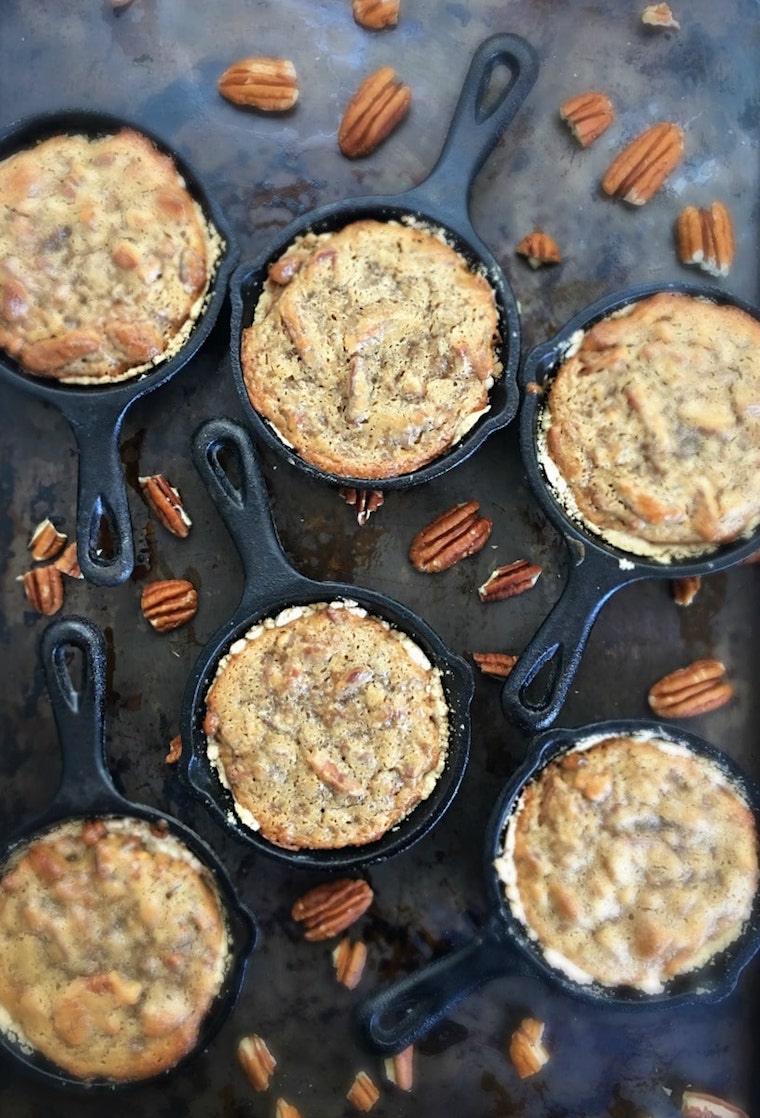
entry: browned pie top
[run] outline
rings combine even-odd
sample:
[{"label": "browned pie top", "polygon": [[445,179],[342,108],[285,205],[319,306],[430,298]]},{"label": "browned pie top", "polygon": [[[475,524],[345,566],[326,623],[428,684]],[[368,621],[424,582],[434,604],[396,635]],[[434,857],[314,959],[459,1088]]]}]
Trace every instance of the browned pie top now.
[{"label": "browned pie top", "polygon": [[70,383],[87,384],[109,382],[133,376],[178,350],[199,313],[222,246],[186,187],[173,161],[141,133],[125,128],[114,134],[93,138],[81,135],[57,135],[0,162],[0,344],[30,373]]},{"label": "browned pie top", "polygon": [[548,764],[523,790],[507,824],[504,853],[495,862],[513,912],[545,953],[547,961],[577,981],[638,988],[658,993],[671,978],[702,966],[740,935],[752,909],[758,882],[758,838],[753,814],[731,781],[717,765],[680,744],[644,735],[592,739]]},{"label": "browned pie top", "polygon": [[292,608],[255,626],[223,659],[206,699],[207,713],[204,723],[210,757],[233,795],[236,810],[242,821],[276,845],[291,849],[327,849],[366,844],[380,837],[430,794],[443,769],[448,745],[448,713],[439,673],[409,637],[351,603],[340,601]]},{"label": "browned pie top", "polygon": [[39,1052],[75,1078],[144,1079],[174,1065],[195,1044],[202,1019],[221,986],[228,958],[228,937],[218,895],[208,873],[178,840],[151,831],[147,824],[131,819],[109,819],[65,825],[22,847],[0,879],[0,1027],[20,1043]]},{"label": "browned pie top", "polygon": [[252,405],[308,463],[340,475],[377,479],[407,473],[422,466],[455,444],[488,408],[488,392],[502,370],[494,350],[498,329],[498,315],[492,286],[435,232],[406,223],[360,220],[336,232],[301,236],[271,268],[251,326],[243,332],[241,356],[246,387]]},{"label": "browned pie top", "polygon": [[550,384],[544,412],[544,459],[549,477],[569,511],[610,542],[632,553],[647,554],[662,560],[702,552],[748,533],[760,523],[760,323],[741,309],[682,294],[660,293],[635,303],[589,328]]}]

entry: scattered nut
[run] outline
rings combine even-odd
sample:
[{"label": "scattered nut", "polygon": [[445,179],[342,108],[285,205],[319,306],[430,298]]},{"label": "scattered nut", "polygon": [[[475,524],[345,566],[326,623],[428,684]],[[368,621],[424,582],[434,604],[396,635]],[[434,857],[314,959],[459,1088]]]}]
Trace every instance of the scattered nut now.
[{"label": "scattered nut", "polygon": [[480,653],[474,652],[472,658],[484,674],[497,678],[504,679],[508,677],[518,660],[518,656],[506,653],[493,652],[489,653]]},{"label": "scattered nut", "polygon": [[509,1056],[520,1078],[524,1078],[534,1075],[545,1065],[549,1058],[549,1053],[543,1044],[544,1022],[531,1018],[525,1018],[510,1038],[509,1047]]},{"label": "scattered nut", "polygon": [[171,739],[169,745],[169,749],[165,758],[165,763],[170,764],[176,763],[180,759],[182,751],[182,740],[181,735],[177,734]]},{"label": "scattered nut", "polygon": [[615,118],[615,111],[611,101],[605,94],[597,91],[588,91],[567,99],[561,103],[559,111],[561,119],[568,125],[574,137],[583,147],[587,147],[599,137],[609,126]]},{"label": "scattered nut", "polygon": [[685,1118],[750,1118],[745,1112],[735,1105],[714,1096],[690,1089],[686,1089],[683,1093],[681,1103],[681,1111]]},{"label": "scattered nut", "polygon": [[512,563],[498,567],[491,574],[483,585],[478,588],[479,597],[483,603],[501,600],[521,594],[533,587],[542,573],[542,567],[525,560],[519,560]]},{"label": "scattered nut", "polygon": [[333,951],[332,957],[336,972],[337,980],[347,988],[352,990],[356,987],[361,979],[365,967],[367,956],[367,947],[362,941],[353,941],[348,937],[344,937]]},{"label": "scattered nut", "polygon": [[296,70],[291,60],[267,57],[255,57],[240,60],[231,65],[218,80],[218,92],[228,100],[237,105],[251,107],[267,112],[285,112],[295,105],[299,94]]},{"label": "scattered nut", "polygon": [[268,1089],[272,1075],[276,1066],[276,1062],[263,1038],[255,1034],[251,1034],[241,1038],[237,1047],[237,1058],[247,1078],[255,1090],[260,1092]]},{"label": "scattered nut", "polygon": [[411,1091],[413,1084],[413,1068],[414,1046],[410,1045],[398,1053],[384,1060],[384,1069],[387,1079],[402,1091]]},{"label": "scattered nut", "polygon": [[382,143],[401,122],[408,113],[411,103],[411,89],[397,80],[393,68],[386,66],[375,71],[364,80],[346,108],[338,131],[338,141],[341,152],[348,158],[358,158],[370,154]]},{"label": "scattered nut", "polygon": [[352,487],[341,487],[338,491],[340,497],[348,504],[355,508],[358,523],[361,527],[367,522],[372,513],[378,510],[384,504],[384,493],[380,490],[356,489]]},{"label": "scattered nut", "polygon": [[143,590],[141,598],[142,612],[153,628],[161,632],[173,630],[188,622],[195,616],[198,606],[197,592],[191,582],[183,579],[171,579],[157,581],[147,584]]},{"label": "scattered nut", "polygon": [[366,1072],[359,1070],[346,1096],[347,1100],[358,1110],[366,1112],[372,1109],[379,1097],[379,1090]]},{"label": "scattered nut", "polygon": [[409,558],[414,568],[423,573],[437,573],[449,568],[462,559],[478,552],[484,547],[491,533],[492,520],[478,517],[479,504],[476,500],[452,506],[415,535],[409,549]]},{"label": "scattered nut", "polygon": [[192,522],[185,510],[178,490],[170,485],[166,478],[161,474],[157,474],[138,478],[144,498],[164,528],[176,536],[185,539],[188,535]]},{"label": "scattered nut", "polygon": [[275,1106],[275,1118],[301,1118],[300,1111],[293,1105],[288,1102],[283,1098],[277,1098]]},{"label": "scattered nut", "polygon": [[701,576],[687,576],[685,577],[672,580],[671,585],[673,598],[676,604],[683,607],[691,605],[695,598],[701,586]]},{"label": "scattered nut", "polygon": [[694,264],[713,276],[727,276],[736,253],[732,218],[727,208],[722,202],[713,202],[708,209],[687,206],[682,210],[677,219],[675,232],[678,255],[682,264]]},{"label": "scattered nut", "polygon": [[26,597],[36,611],[46,616],[50,616],[56,613],[63,606],[64,592],[61,572],[53,565],[39,567],[27,572],[20,577]]},{"label": "scattered nut", "polygon": [[67,535],[59,532],[47,516],[35,528],[28,545],[32,558],[36,561],[45,561],[53,559],[59,555],[67,541]]},{"label": "scattered nut", "polygon": [[556,243],[552,237],[540,230],[535,230],[523,238],[516,247],[516,253],[525,257],[530,266],[537,270],[539,266],[559,263],[562,259],[560,251]]},{"label": "scattered nut", "polygon": [[723,706],[733,695],[733,687],[725,678],[725,667],[721,662],[713,659],[703,659],[668,674],[652,686],[648,695],[649,706],[658,717],[683,718],[705,713]]},{"label": "scattered nut", "polygon": [[644,24],[658,27],[679,29],[680,25],[675,19],[672,12],[667,3],[660,3],[647,6],[642,13],[641,19]]},{"label": "scattered nut", "polygon": [[77,555],[77,546],[76,542],[71,542],[54,561],[53,566],[63,574],[73,578],[79,579],[83,578]]},{"label": "scattered nut", "polygon": [[642,205],[649,201],[678,163],[684,151],[684,135],[682,129],[674,123],[662,122],[652,126],[634,139],[612,162],[602,180],[602,188],[607,195],[620,198],[633,205]]},{"label": "scattered nut", "polygon": [[396,26],[398,22],[400,4],[399,0],[352,0],[352,8],[354,19],[358,24],[366,29],[375,30]]},{"label": "scattered nut", "polygon": [[340,879],[314,887],[295,902],[292,911],[292,918],[304,925],[304,937],[312,942],[331,938],[345,930],[365,912],[372,902],[374,894],[368,883],[362,879]]}]

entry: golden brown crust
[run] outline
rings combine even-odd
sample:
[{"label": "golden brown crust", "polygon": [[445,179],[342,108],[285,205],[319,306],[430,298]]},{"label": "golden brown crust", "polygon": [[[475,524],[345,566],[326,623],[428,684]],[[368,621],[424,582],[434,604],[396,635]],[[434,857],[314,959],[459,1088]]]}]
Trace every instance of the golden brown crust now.
[{"label": "golden brown crust", "polygon": [[377,479],[410,472],[440,455],[457,442],[488,406],[488,390],[502,370],[494,351],[499,323],[493,290],[442,238],[424,229],[395,222],[361,220],[331,234],[305,234],[272,266],[256,311],[253,325],[244,331],[241,352],[245,383],[252,405],[303,458],[319,468],[342,475]]},{"label": "golden brown crust", "polygon": [[173,161],[142,134],[127,128],[107,136],[57,135],[0,162],[0,344],[31,374],[84,385],[130,378],[178,349],[201,306],[219,255],[220,239],[209,227],[198,204],[191,197]]}]

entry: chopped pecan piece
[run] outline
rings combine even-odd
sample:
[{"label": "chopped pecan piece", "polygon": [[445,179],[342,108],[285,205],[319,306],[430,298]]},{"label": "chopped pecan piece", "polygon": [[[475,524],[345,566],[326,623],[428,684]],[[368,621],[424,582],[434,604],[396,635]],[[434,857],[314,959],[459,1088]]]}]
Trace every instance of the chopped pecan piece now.
[{"label": "chopped pecan piece", "polygon": [[584,148],[593,142],[607,129],[614,119],[615,113],[612,103],[606,95],[598,91],[588,91],[562,101],[559,112],[561,119],[566,122],[575,138]]},{"label": "chopped pecan piece", "polygon": [[300,1111],[293,1105],[283,1098],[277,1098],[275,1106],[275,1118],[301,1118]]},{"label": "chopped pecan piece", "polygon": [[36,561],[45,561],[53,559],[59,555],[68,540],[66,534],[59,532],[47,516],[35,528],[28,545],[32,558]]},{"label": "chopped pecan piece", "polygon": [[401,122],[408,113],[411,103],[411,89],[396,79],[394,68],[386,66],[375,71],[364,80],[346,108],[338,131],[338,141],[341,152],[348,158],[358,158],[370,154],[382,143]]},{"label": "chopped pecan piece", "polygon": [[493,652],[489,653],[476,653],[472,654],[475,662],[484,674],[497,678],[504,679],[508,677],[517,661],[519,656],[506,653]]},{"label": "chopped pecan piece", "polygon": [[169,749],[165,758],[165,763],[170,764],[176,763],[181,756],[182,750],[182,739],[180,734],[177,734],[170,740]]},{"label": "chopped pecan piece", "polygon": [[53,566],[63,574],[73,578],[79,579],[83,578],[77,555],[77,545],[75,541],[66,546],[60,555],[54,561]]},{"label": "chopped pecan piece", "polygon": [[396,26],[398,22],[400,5],[400,0],[352,0],[352,8],[354,19],[358,24],[366,29],[377,30]]},{"label": "chopped pecan piece", "polygon": [[25,573],[21,578],[26,597],[36,611],[46,616],[50,616],[59,611],[63,604],[64,592],[61,572],[53,565],[39,567]]},{"label": "chopped pecan piece", "polygon": [[559,263],[562,259],[560,250],[553,238],[544,232],[537,229],[524,237],[518,244],[515,250],[517,254],[525,257],[530,266],[536,269],[541,266]]},{"label": "chopped pecan piece", "polygon": [[671,586],[673,598],[676,604],[680,606],[688,606],[692,604],[701,586],[701,576],[687,576],[672,580]]},{"label": "chopped pecan piece", "polygon": [[176,536],[184,539],[188,536],[192,521],[186,512],[178,490],[170,485],[166,478],[161,474],[139,477],[139,483],[146,501],[164,528]]},{"label": "chopped pecan piece", "polygon": [[721,662],[713,659],[701,659],[668,674],[652,686],[648,695],[649,706],[658,717],[683,718],[702,714],[723,706],[733,695],[733,686],[725,679],[725,667]]},{"label": "chopped pecan piece", "polygon": [[484,584],[478,588],[478,593],[482,602],[490,602],[504,599],[518,595],[532,588],[542,573],[542,567],[525,560],[519,560],[512,563],[498,567],[491,574]]},{"label": "chopped pecan piece", "polygon": [[367,947],[362,941],[353,941],[348,937],[344,937],[336,947],[332,954],[337,980],[349,989],[354,989],[361,979],[365,967],[367,956]]},{"label": "chopped pecan piece", "polygon": [[239,60],[231,65],[218,80],[218,92],[228,100],[237,105],[253,107],[266,112],[285,112],[295,105],[299,94],[297,76],[294,65],[291,60],[268,57],[253,57]]},{"label": "chopped pecan piece", "polygon": [[198,606],[197,592],[191,582],[183,579],[171,579],[157,581],[147,584],[143,590],[141,598],[142,612],[153,628],[161,632],[175,629],[188,622],[195,616]]},{"label": "chopped pecan piece", "polygon": [[347,1100],[358,1110],[365,1112],[370,1111],[379,1098],[379,1090],[367,1073],[359,1070],[346,1096]]},{"label": "chopped pecan piece", "polygon": [[635,138],[612,162],[602,180],[602,188],[606,194],[620,198],[633,205],[642,205],[649,201],[678,163],[684,151],[684,135],[682,129],[674,123],[661,122],[652,126]]},{"label": "chopped pecan piece", "polygon": [[685,1118],[749,1118],[745,1111],[734,1105],[720,1098],[701,1092],[686,1088],[683,1093],[681,1103],[681,1111]]},{"label": "chopped pecan piece", "polygon": [[292,918],[304,925],[304,938],[312,942],[328,939],[343,932],[367,910],[372,902],[374,894],[368,883],[362,879],[340,879],[314,887],[295,902],[292,911]]},{"label": "chopped pecan piece", "polygon": [[713,202],[708,209],[686,206],[678,216],[676,224],[676,240],[679,259],[684,264],[694,264],[713,276],[725,276],[729,273],[735,254],[735,244],[732,218],[727,208],[722,202]]},{"label": "chopped pecan piece", "polygon": [[659,3],[646,6],[642,13],[641,19],[643,24],[657,27],[679,29],[680,25],[673,15],[672,11],[667,3]]},{"label": "chopped pecan piece", "polygon": [[452,506],[415,535],[409,549],[409,558],[414,568],[423,573],[437,573],[449,568],[462,559],[478,552],[484,547],[491,533],[492,520],[478,516],[479,504],[476,500]]},{"label": "chopped pecan piece", "polygon": [[352,487],[341,487],[338,491],[340,497],[355,509],[358,525],[363,526],[367,522],[372,513],[378,510],[384,504],[384,495],[382,490],[357,489]]},{"label": "chopped pecan piece", "polygon": [[544,1023],[532,1018],[525,1018],[510,1038],[509,1047],[509,1056],[520,1078],[524,1078],[534,1075],[545,1065],[549,1058],[549,1053],[543,1043]]},{"label": "chopped pecan piece", "polygon": [[260,1092],[268,1089],[276,1065],[276,1061],[263,1038],[255,1034],[250,1034],[241,1038],[237,1047],[237,1058],[247,1078],[255,1090]]},{"label": "chopped pecan piece", "polygon": [[398,1053],[384,1060],[384,1069],[387,1079],[402,1091],[411,1091],[413,1084],[413,1068],[414,1046],[410,1045]]}]

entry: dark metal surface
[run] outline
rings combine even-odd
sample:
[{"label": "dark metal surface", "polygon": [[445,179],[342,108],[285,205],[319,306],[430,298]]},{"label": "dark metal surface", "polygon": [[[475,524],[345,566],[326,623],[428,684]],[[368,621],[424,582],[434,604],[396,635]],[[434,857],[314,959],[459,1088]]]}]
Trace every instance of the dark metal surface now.
[{"label": "dark metal surface", "polygon": [[[671,229],[680,206],[724,200],[735,218],[738,255],[725,287],[751,303],[760,302],[756,244],[760,220],[760,25],[754,0],[672,2],[681,30],[660,32],[640,26],[640,3],[513,0],[508,4],[403,2],[399,28],[374,35],[354,25],[347,0],[136,0],[118,15],[98,0],[3,0],[0,16],[0,124],[75,103],[120,114],[158,132],[195,166],[234,228],[243,259],[254,259],[294,217],[340,198],[397,193],[423,180],[438,155],[473,51],[487,35],[505,30],[525,36],[539,54],[537,83],[475,182],[470,207],[474,227],[497,259],[518,300],[526,350],[551,337],[574,313],[610,292],[638,283],[698,278],[676,262]],[[477,676],[470,761],[459,793],[439,826],[406,854],[366,870],[376,901],[354,930],[369,943],[368,967],[356,992],[335,982],[328,945],[307,944],[288,916],[294,899],[323,876],[251,854],[185,794],[164,757],[179,724],[184,685],[201,650],[238,605],[244,579],[237,551],[189,456],[192,433],[209,416],[244,418],[228,362],[229,319],[224,311],[201,353],[176,378],[129,409],[121,448],[135,533],[136,563],[130,581],[110,589],[67,580],[65,609],[92,618],[107,636],[108,767],[127,797],[181,815],[220,853],[241,896],[261,920],[262,933],[237,1010],[202,1056],[160,1087],[136,1088],[128,1104],[159,1118],[271,1118],[277,1096],[296,1104],[304,1117],[352,1113],[344,1097],[357,1068],[364,1067],[382,1087],[373,1114],[403,1118],[449,1112],[468,1118],[635,1116],[633,1101],[650,1091],[652,1115],[663,1102],[662,1083],[677,1092],[686,1082],[760,1113],[756,1050],[760,972],[753,961],[730,998],[714,1006],[647,1010],[621,1024],[614,1011],[579,1004],[536,978],[501,977],[468,998],[418,1048],[414,1090],[407,1096],[385,1083],[380,1060],[361,1049],[352,1031],[351,1012],[360,996],[471,939],[489,910],[482,860],[486,819],[506,780],[525,756],[527,738],[502,717],[499,682]],[[565,580],[565,546],[527,486],[513,422],[457,468],[423,486],[391,494],[363,528],[331,488],[299,474],[264,448],[263,461],[277,530],[291,562],[308,577],[355,582],[401,601],[431,625],[454,652],[522,650],[558,597]],[[654,679],[703,655],[722,659],[737,692],[730,705],[687,724],[758,775],[758,566],[740,566],[709,576],[692,607],[675,607],[667,580],[643,580],[619,590],[600,612],[562,711],[563,726],[647,714],[646,693]],[[78,454],[69,426],[56,410],[3,383],[0,387],[0,639],[4,675],[0,707],[0,835],[47,805],[61,775],[53,719],[34,649],[45,621],[29,610],[17,579],[27,568],[30,530],[46,513],[74,537]],[[660,119],[674,119],[686,130],[686,155],[661,192],[640,210],[603,198],[598,184],[613,154],[638,131]],[[389,63],[414,91],[410,117],[377,153],[353,164],[339,155],[336,134],[343,108],[365,74]],[[407,547],[420,527],[453,503],[475,498],[495,525],[486,549],[441,575],[420,575],[408,564]],[[233,60],[257,53],[293,58],[299,75],[301,100],[287,117],[268,117],[238,109],[219,98],[215,80]],[[0,1110],[17,1118],[96,1118],[104,1103],[43,1089],[5,1061],[0,1063]],[[140,615],[140,592],[147,579],[189,576],[199,589],[200,609],[190,626],[159,636]],[[579,150],[556,115],[561,99],[590,87],[605,90],[617,106],[617,121],[590,149]],[[148,514],[136,478],[159,470],[179,487],[194,523],[187,540],[171,538]],[[539,1076],[520,1082],[506,1056],[505,1039],[527,1013],[545,1020],[552,1057]],[[483,606],[476,591],[494,567],[523,557],[544,565],[536,588],[519,598]],[[235,1042],[247,1031],[265,1035],[279,1063],[269,1092],[255,1094],[235,1062]],[[532,272],[513,252],[519,239],[537,225],[554,235],[565,256],[559,267]]]}]

